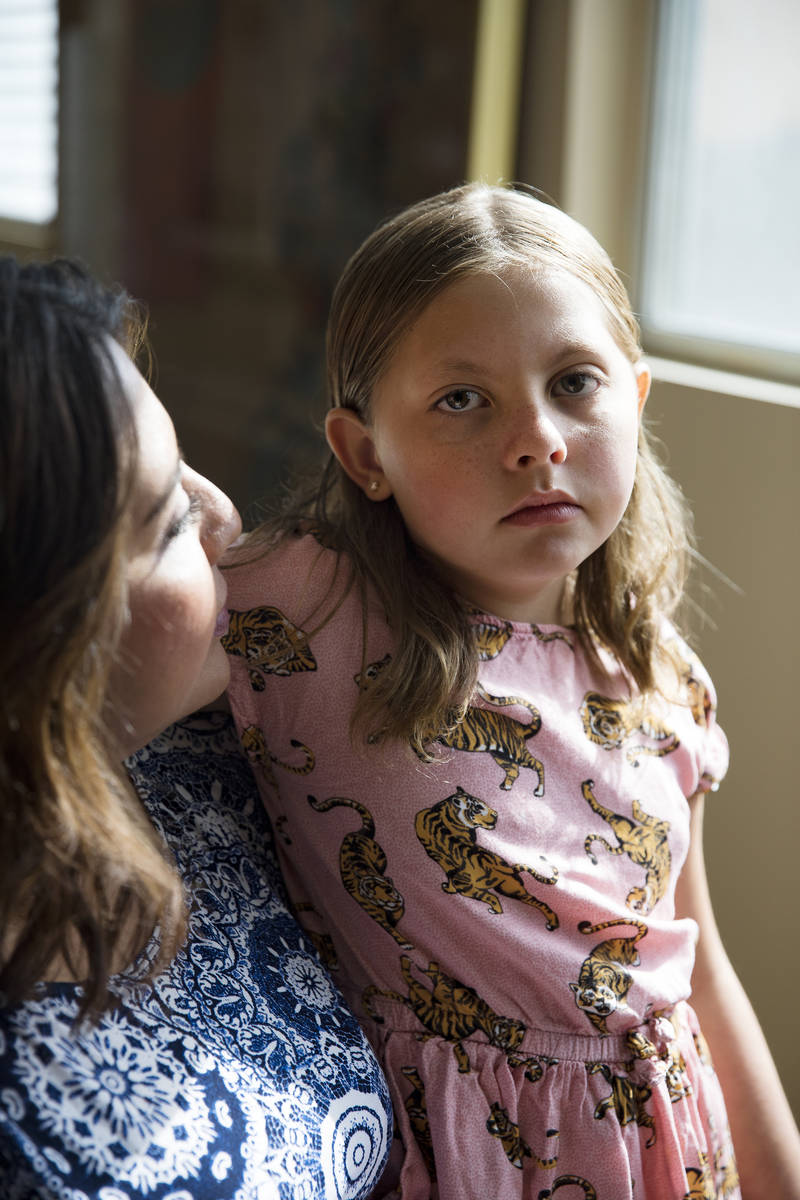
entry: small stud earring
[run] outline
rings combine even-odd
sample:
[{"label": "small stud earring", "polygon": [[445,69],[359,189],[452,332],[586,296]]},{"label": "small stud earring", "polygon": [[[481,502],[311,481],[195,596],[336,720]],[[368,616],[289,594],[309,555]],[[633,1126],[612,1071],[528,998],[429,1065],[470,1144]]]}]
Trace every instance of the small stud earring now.
[{"label": "small stud earring", "polygon": [[380,485],[378,481],[373,479],[369,484],[369,488],[370,492],[374,493],[378,491]]}]

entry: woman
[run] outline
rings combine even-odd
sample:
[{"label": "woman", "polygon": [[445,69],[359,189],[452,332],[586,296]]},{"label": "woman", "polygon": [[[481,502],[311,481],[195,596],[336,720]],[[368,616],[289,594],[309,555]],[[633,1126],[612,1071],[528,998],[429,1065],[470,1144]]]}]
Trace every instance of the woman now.
[{"label": "woman", "polygon": [[[218,639],[226,627],[225,586],[217,562],[241,530],[231,501],[182,461],[170,419],[130,359],[142,342],[142,321],[125,294],[103,290],[78,266],[66,262],[22,267],[6,258],[0,268],[0,833],[0,1197],[236,1198],[366,1196],[382,1168],[390,1136],[390,1109],[384,1082],[360,1032],[284,905],[270,838],[249,774],[223,713],[193,717],[162,730],[217,697],[227,684],[228,667]],[[122,766],[125,757],[138,797]]]}]

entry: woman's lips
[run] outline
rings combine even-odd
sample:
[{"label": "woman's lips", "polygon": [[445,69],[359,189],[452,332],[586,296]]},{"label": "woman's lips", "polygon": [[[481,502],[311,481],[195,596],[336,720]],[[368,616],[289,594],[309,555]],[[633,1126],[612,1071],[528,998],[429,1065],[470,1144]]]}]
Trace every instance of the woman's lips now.
[{"label": "woman's lips", "polygon": [[228,631],[230,618],[227,607],[223,607],[218,614],[215,625],[213,637],[220,638]]}]

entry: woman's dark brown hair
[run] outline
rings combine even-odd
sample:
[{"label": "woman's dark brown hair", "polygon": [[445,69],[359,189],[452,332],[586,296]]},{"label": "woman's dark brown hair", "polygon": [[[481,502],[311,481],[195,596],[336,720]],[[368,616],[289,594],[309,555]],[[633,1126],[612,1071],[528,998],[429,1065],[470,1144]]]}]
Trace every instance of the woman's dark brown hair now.
[{"label": "woman's dark brown hair", "polygon": [[183,931],[184,907],[181,886],[134,794],[103,722],[109,676],[126,618],[125,547],[128,499],[138,460],[133,415],[110,354],[112,339],[134,356],[143,342],[144,325],[139,309],[122,291],[103,288],[79,265],[65,261],[21,266],[12,257],[0,259],[0,768],[0,987],[3,1003],[16,1003],[30,995],[37,981],[60,971],[83,982],[83,1012],[98,1012],[109,1003],[108,977],[138,958],[158,925],[161,950],[143,968],[145,975],[171,956]]}]

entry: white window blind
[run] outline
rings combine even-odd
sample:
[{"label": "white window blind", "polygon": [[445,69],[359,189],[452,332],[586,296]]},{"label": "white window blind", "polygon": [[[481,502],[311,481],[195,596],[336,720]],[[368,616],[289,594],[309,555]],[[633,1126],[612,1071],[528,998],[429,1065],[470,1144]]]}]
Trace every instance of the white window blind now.
[{"label": "white window blind", "polygon": [[800,1],[791,0],[659,0],[653,107],[644,237],[642,286],[639,303],[646,332],[800,354]]},{"label": "white window blind", "polygon": [[43,224],[51,222],[57,214],[58,128],[58,0],[0,0],[0,218]]}]

